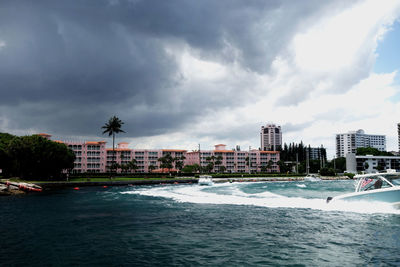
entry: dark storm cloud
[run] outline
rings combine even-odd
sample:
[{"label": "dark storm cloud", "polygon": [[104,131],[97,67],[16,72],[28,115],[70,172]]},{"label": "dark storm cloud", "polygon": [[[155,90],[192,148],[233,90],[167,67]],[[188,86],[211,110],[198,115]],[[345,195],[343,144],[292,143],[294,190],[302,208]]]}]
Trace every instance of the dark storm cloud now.
[{"label": "dark storm cloud", "polygon": [[[253,90],[251,86],[227,84],[228,88],[212,85],[205,91],[203,83],[188,89],[189,93],[183,93],[178,90],[185,83],[175,58],[166,52],[165,45],[189,46],[197,51],[204,59],[225,64],[236,62],[249,72],[266,73],[277,54],[282,52],[295,31],[313,17],[333,6],[319,1],[301,1],[301,3],[281,1],[140,1],[66,1],[1,1],[0,6],[0,39],[5,45],[0,48],[0,117],[7,118],[9,129],[36,128],[59,134],[97,135],[100,126],[114,113],[125,122],[125,129],[130,136],[139,136],[159,134],[178,129],[184,125],[189,125],[205,113],[248,101],[246,90]],[[229,52],[228,46],[239,52],[236,56]]]}]

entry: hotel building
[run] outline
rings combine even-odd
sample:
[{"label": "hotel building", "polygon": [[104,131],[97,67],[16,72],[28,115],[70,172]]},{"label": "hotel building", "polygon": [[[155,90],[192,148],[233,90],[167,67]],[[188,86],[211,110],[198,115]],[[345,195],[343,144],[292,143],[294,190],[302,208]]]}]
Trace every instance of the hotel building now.
[{"label": "hotel building", "polygon": [[[136,160],[138,168],[134,172],[147,173],[160,168],[160,162],[158,159],[168,154],[173,158],[184,158],[184,165],[201,164],[202,168],[210,164],[210,158],[213,158],[215,164],[215,158],[220,156],[221,160],[221,165],[215,165],[213,171],[218,171],[221,166],[226,167],[225,172],[259,172],[263,169],[269,172],[279,172],[279,167],[277,163],[280,159],[280,154],[276,151],[263,151],[255,150],[245,151],[227,150],[226,145],[222,144],[216,145],[214,150],[202,150],[199,157],[199,151],[190,152],[180,149],[132,149],[128,147],[128,143],[120,142],[114,150],[114,155],[112,148],[106,148],[106,141],[87,141],[83,142],[61,141],[57,141],[65,144],[76,154],[76,159],[74,165],[73,173],[103,173],[109,171],[113,162],[121,165],[129,163],[132,159]],[[51,135],[45,134],[39,134],[44,137],[50,139]],[[117,172],[123,172],[120,168]],[[175,169],[175,162],[173,166]]]},{"label": "hotel building", "polygon": [[347,133],[341,134],[336,134],[336,157],[345,157],[347,153],[356,153],[357,148],[366,147],[370,147],[378,149],[380,151],[386,151],[386,135],[369,135],[367,134],[361,129],[357,131],[351,131]]},{"label": "hotel building", "polygon": [[[220,156],[222,159],[220,165],[225,167],[227,173],[242,173],[253,172],[251,173],[260,172],[263,168],[268,172],[279,172],[279,166],[277,163],[280,159],[280,153],[276,151],[265,151],[255,150],[245,151],[227,150],[225,144],[215,145],[215,150],[206,150],[190,152],[186,152],[186,159],[185,164],[190,165],[197,164],[201,164],[202,167],[206,167],[210,162],[210,158],[216,158]],[[218,171],[219,165],[214,166],[214,170]]]},{"label": "hotel building", "polygon": [[266,126],[262,126],[261,129],[260,133],[261,145],[261,150],[264,151],[275,151],[279,150],[282,146],[282,135],[281,126],[277,126],[274,124],[267,124]]}]

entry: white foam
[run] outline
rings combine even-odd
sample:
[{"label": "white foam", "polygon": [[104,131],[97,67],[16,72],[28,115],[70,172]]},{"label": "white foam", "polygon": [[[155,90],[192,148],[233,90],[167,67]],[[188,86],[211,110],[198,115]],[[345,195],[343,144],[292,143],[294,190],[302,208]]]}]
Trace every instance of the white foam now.
[{"label": "white foam", "polygon": [[[162,187],[141,188],[133,191],[121,192],[124,194],[137,194],[147,196],[169,198],[179,202],[203,204],[214,204],[219,205],[223,204],[236,205],[249,205],[273,208],[297,208],[314,209],[328,211],[341,211],[363,213],[383,213],[400,214],[400,210],[396,209],[391,205],[386,203],[354,202],[337,201],[327,204],[325,199],[296,197],[288,197],[276,194],[268,191],[251,194],[241,191],[239,186],[232,184],[219,184],[212,187],[203,187],[195,185],[166,186]],[[221,187],[225,187],[222,194],[218,191]]]},{"label": "white foam", "polygon": [[301,188],[305,188],[308,187],[304,184],[296,184],[296,186]]}]

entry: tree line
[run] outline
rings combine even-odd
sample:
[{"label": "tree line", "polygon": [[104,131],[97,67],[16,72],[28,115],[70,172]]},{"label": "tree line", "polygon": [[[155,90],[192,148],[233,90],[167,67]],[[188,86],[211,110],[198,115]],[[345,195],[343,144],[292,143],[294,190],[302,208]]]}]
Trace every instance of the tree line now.
[{"label": "tree line", "polygon": [[346,162],[345,158],[337,158],[331,161],[327,161],[326,149],[321,146],[320,151],[319,159],[310,159],[309,154],[311,150],[311,146],[305,146],[302,141],[299,144],[295,143],[284,144],[280,151],[280,160],[278,164],[282,173],[285,173],[294,171],[300,173],[307,173],[307,157],[309,157],[308,164],[310,173],[319,173],[322,175],[334,175],[337,173],[343,173],[346,168]]},{"label": "tree line", "polygon": [[0,169],[2,169],[2,176],[7,178],[10,177],[18,177],[27,180],[37,179],[44,180],[59,180],[63,175],[63,170],[72,170],[74,166],[75,156],[74,152],[71,150],[64,144],[52,141],[38,135],[24,136],[16,136],[6,133],[0,133]]}]

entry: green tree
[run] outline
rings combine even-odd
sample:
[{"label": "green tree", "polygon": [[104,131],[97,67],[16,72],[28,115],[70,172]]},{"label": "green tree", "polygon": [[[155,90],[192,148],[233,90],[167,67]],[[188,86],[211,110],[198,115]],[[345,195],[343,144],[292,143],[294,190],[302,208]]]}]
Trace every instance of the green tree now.
[{"label": "green tree", "polygon": [[346,158],[344,157],[339,157],[337,158],[336,158],[327,163],[326,167],[329,168],[336,169],[338,173],[339,172],[343,173],[346,169]]},{"label": "green tree", "polygon": [[60,178],[64,170],[71,170],[74,166],[75,155],[73,151],[68,148],[65,144],[51,141],[44,138],[38,135],[28,136],[16,137],[11,140],[7,147],[7,153],[13,163],[6,167],[6,172],[10,175],[17,176],[23,179],[50,179],[55,180]]},{"label": "green tree", "polygon": [[382,156],[393,156],[393,154],[389,152],[383,151],[379,151],[379,150],[375,148],[369,147],[363,148],[365,147],[359,147],[361,148],[357,148],[356,155],[365,155]]},{"label": "green tree", "polygon": [[127,173],[129,169],[128,164],[124,164],[120,165],[120,166],[122,173]]},{"label": "green tree", "polygon": [[200,169],[200,168],[199,164],[195,163],[197,164],[189,165],[185,165],[182,170],[182,172],[187,173],[194,173],[199,171]]},{"label": "green tree", "polygon": [[7,172],[11,170],[11,166],[14,164],[8,153],[8,145],[15,136],[7,133],[0,133],[0,169],[2,169],[3,173],[1,174],[5,177],[8,177],[9,175]]},{"label": "green tree", "polygon": [[156,166],[152,165],[151,164],[148,168],[149,172],[151,172],[157,168]]},{"label": "green tree", "polygon": [[385,160],[381,159],[377,161],[379,162],[378,163],[376,169],[379,171],[383,171],[385,168],[386,167]]},{"label": "green tree", "polygon": [[222,166],[219,167],[219,172],[225,173],[224,172],[226,171],[226,167],[222,165]]},{"label": "green tree", "polygon": [[325,176],[335,176],[335,172],[334,169],[325,167],[323,167],[322,169],[321,167],[320,174],[320,175]]},{"label": "green tree", "polygon": [[266,165],[262,165],[261,167],[261,171],[262,173],[266,173],[268,171],[268,167]]},{"label": "green tree", "polygon": [[103,134],[108,133],[109,136],[112,136],[113,144],[112,142],[113,153],[112,160],[111,171],[113,171],[115,167],[115,136],[116,134],[124,132],[121,128],[123,123],[118,117],[114,116],[109,119],[109,120],[103,127],[102,125],[102,129],[104,129]]},{"label": "green tree", "polygon": [[128,161],[127,168],[128,166],[128,170],[133,171],[131,170],[136,171],[138,168],[137,161],[136,159],[132,159],[129,163]]},{"label": "green tree", "polygon": [[218,172],[221,172],[220,167],[222,166],[220,166],[222,163],[223,157],[220,155],[219,154],[216,158],[215,165],[218,166]]},{"label": "green tree", "polygon": [[291,166],[292,165],[289,165],[285,164],[285,162],[281,160],[280,159],[277,163],[279,167],[280,171],[280,173],[287,173],[292,171]]},{"label": "green tree", "polygon": [[366,170],[370,167],[369,166],[368,162],[364,162],[364,170]]},{"label": "green tree", "polygon": [[162,157],[158,158],[158,161],[160,161],[160,168],[166,168],[170,169],[173,168],[173,164],[174,160],[170,154],[167,154]]},{"label": "green tree", "polygon": [[269,172],[271,172],[271,169],[273,165],[273,161],[271,160],[270,159],[267,163],[266,167]]},{"label": "green tree", "polygon": [[214,156],[207,157],[206,160],[208,163],[205,167],[206,172],[212,172],[214,170],[215,162],[216,157],[213,155]]},{"label": "green tree", "polygon": [[185,158],[184,156],[179,156],[181,157],[175,157],[174,162],[175,160],[175,165],[176,169],[181,170],[182,170],[183,166],[184,166],[184,162]]}]

